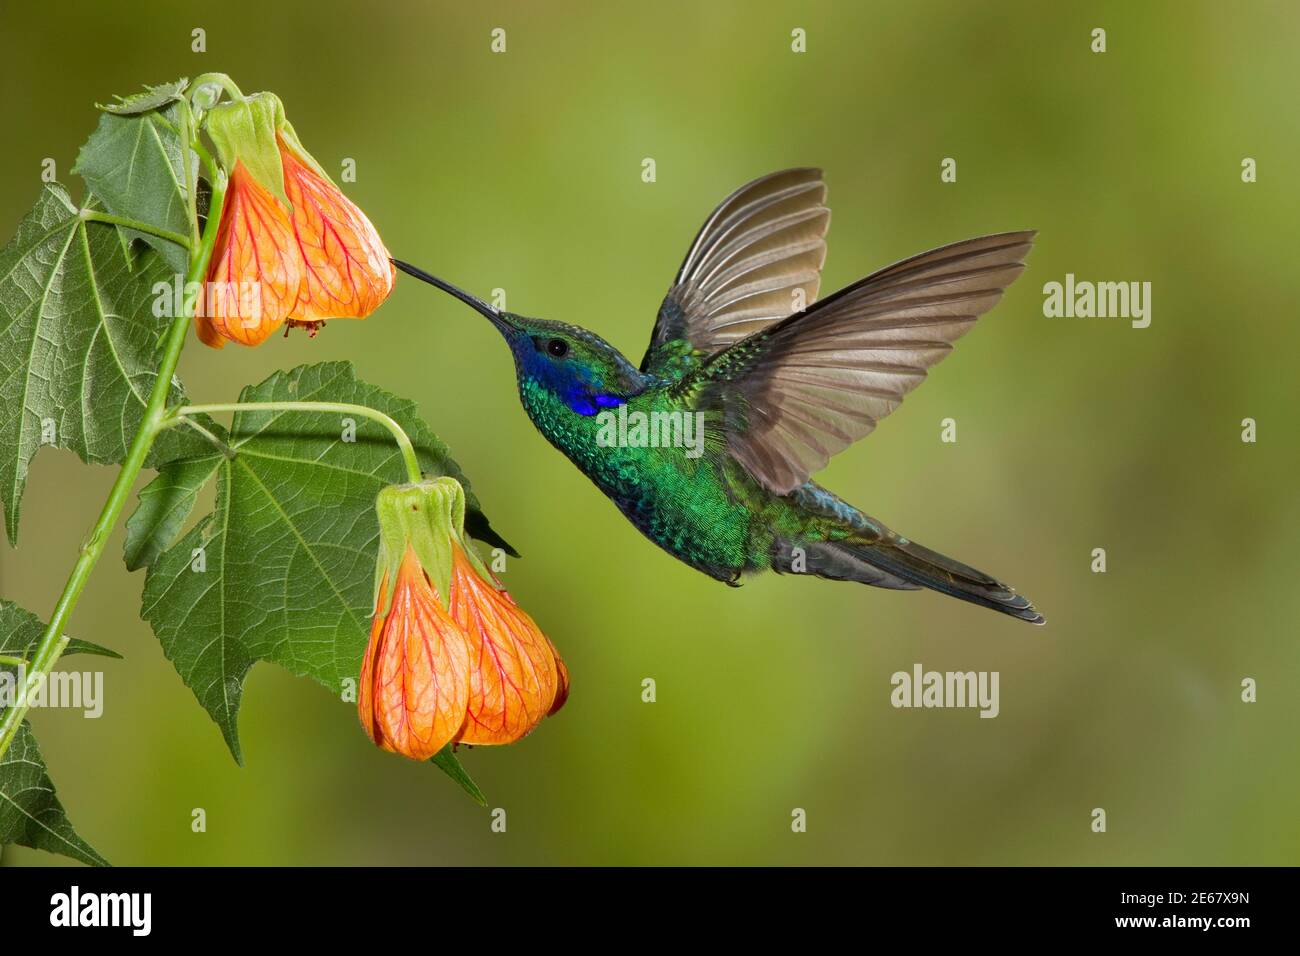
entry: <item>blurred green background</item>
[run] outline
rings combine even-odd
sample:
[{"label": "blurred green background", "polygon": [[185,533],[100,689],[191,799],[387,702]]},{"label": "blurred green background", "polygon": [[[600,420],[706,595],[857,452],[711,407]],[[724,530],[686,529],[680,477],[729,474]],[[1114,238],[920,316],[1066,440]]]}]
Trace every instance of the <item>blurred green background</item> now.
[{"label": "blurred green background", "polygon": [[[1299,13],[1293,4],[1043,3],[333,3],[64,3],[0,4],[0,63],[6,136],[0,155],[0,230],[6,239],[37,195],[42,158],[55,157],[62,180],[96,120],[93,102],[182,75],[225,70],[247,91],[277,91],[304,142],[330,171],[355,158],[358,181],[347,186],[395,253],[482,294],[504,287],[511,310],[589,325],[639,362],[659,302],[700,222],[719,199],[749,178],[792,164],[825,167],[833,213],[823,295],[901,257],[980,233],[1035,226],[1041,233],[1026,274],[944,365],[871,438],[838,457],[820,480],[906,535],[1010,580],[1048,615],[1042,630],[942,597],[771,575],[732,591],[661,554],[531,428],[517,402],[508,352],[480,317],[405,277],[376,316],[249,350],[188,348],[180,372],[196,401],[223,401],[280,367],[346,357],[363,377],[414,400],[463,465],[494,522],[523,552],[505,582],[562,649],[574,682],[567,708],[516,747],[468,752],[463,761],[509,821],[504,835],[439,772],[374,750],[349,705],[266,664],[253,669],[240,722],[247,766],[239,769],[138,616],[142,576],[122,569],[119,531],[73,619],[72,633],[119,649],[127,659],[108,663],[103,719],[44,710],[33,721],[61,797],[79,831],[115,864],[706,864],[1275,864],[1299,862],[1296,432],[1296,86]],[[113,476],[48,450],[35,461],[25,501],[21,550],[0,546],[1,593],[46,616]],[[890,707],[890,675],[913,666],[1000,671],[1001,716]],[[1069,272],[1082,279],[1153,282],[1153,322],[1044,318],[1042,285]],[[33,850],[9,848],[5,864],[65,862]],[[940,419],[957,419],[959,442],[939,442]],[[958,183],[940,183],[941,158],[957,158]],[[1259,703],[1240,702],[1242,678],[1258,680]],[[1094,547],[1108,549],[1108,573],[1089,572]],[[1108,833],[1090,832],[1092,807],[1107,809]],[[1245,416],[1259,421],[1258,444],[1239,440]],[[1108,30],[1108,53],[1090,52],[1092,28]],[[1259,182],[1242,184],[1240,161],[1258,160]],[[507,53],[489,52],[492,28],[507,30]],[[190,832],[193,807],[207,809],[207,833]],[[190,52],[192,28],[207,30],[207,53]],[[790,52],[793,28],[807,30],[807,53]],[[641,182],[642,158],[657,160],[657,183]],[[807,810],[807,833],[791,833],[792,809]],[[640,700],[645,677],[657,680],[657,703]]]}]

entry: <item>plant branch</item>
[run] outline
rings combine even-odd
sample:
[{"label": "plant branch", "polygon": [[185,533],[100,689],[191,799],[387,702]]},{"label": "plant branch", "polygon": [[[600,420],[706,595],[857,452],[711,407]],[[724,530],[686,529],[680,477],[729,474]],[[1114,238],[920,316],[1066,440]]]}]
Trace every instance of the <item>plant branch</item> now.
[{"label": "plant branch", "polygon": [[[195,107],[199,114],[213,107],[219,99],[222,90],[233,100],[240,100],[244,98],[241,90],[228,75],[218,72],[209,72],[201,75],[191,82],[187,94],[192,107]],[[211,88],[220,88],[214,95]]]},{"label": "plant branch", "polygon": [[194,154],[193,143],[198,134],[194,122],[193,113],[189,101],[182,99],[180,103],[179,113],[181,118],[182,163],[184,168],[187,214],[190,225],[191,246],[197,246],[200,241],[199,223],[197,213],[197,176],[193,160]]},{"label": "plant branch", "polygon": [[178,244],[187,249],[192,249],[193,245],[187,236],[137,220],[91,209],[82,209],[79,214],[81,219],[85,221],[104,223],[128,228],[162,238]]},{"label": "plant branch", "polygon": [[382,425],[390,432],[402,455],[410,483],[419,483],[424,479],[413,444],[405,431],[396,421],[386,414],[368,406],[344,403],[287,401],[283,402],[218,403],[214,404],[186,405],[174,409],[171,414],[160,422],[160,428],[167,428],[188,421],[188,416],[228,412],[283,411],[313,412],[352,415],[367,418]]},{"label": "plant branch", "polygon": [[[203,437],[228,459],[233,459],[236,453],[229,445],[202,424],[187,416],[177,415],[175,421],[189,427]],[[168,418],[165,425],[159,427],[170,427],[172,419]]]},{"label": "plant branch", "polygon": [[[189,143],[191,149],[200,159],[208,170],[210,179],[215,179],[217,172],[217,166],[209,151],[204,147],[199,137],[198,125],[193,114],[193,107],[190,106],[191,114],[189,120],[190,129],[193,134]],[[156,121],[169,131],[176,134],[184,143],[184,135],[182,129],[184,123],[177,125],[168,121],[165,116],[159,114]]]},{"label": "plant branch", "polygon": [[[181,351],[186,340],[199,284],[206,272],[215,241],[224,199],[225,183],[218,182],[213,185],[212,209],[199,248],[191,250],[184,305],[166,332],[160,364],[141,422],[98,519],[83,545],[46,628],[33,651],[26,682],[28,692],[47,677],[68,642],[64,628],[126,504],[166,413],[166,403]],[[19,698],[25,703],[12,705],[0,718],[0,758],[8,750],[27,711],[26,694]]]}]

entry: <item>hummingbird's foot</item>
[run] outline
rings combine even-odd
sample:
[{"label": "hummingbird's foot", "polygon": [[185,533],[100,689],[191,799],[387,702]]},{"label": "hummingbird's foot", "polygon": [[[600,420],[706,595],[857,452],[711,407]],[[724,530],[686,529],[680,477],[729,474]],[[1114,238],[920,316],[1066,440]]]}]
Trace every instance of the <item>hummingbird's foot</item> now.
[{"label": "hummingbird's foot", "polygon": [[291,329],[298,328],[304,328],[308,330],[309,338],[315,338],[318,333],[326,324],[324,320],[306,321],[290,319],[286,321],[285,336],[287,338]]}]

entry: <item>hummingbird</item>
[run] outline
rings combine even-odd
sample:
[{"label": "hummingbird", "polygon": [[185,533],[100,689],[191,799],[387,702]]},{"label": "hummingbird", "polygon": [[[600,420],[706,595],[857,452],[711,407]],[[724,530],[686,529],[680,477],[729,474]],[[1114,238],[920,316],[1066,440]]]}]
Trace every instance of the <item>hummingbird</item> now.
[{"label": "hummingbird", "polygon": [[[520,400],[536,429],[588,477],[647,538],[679,560],[722,582],[738,587],[741,577],[769,570],[904,590],[929,589],[1036,624],[1045,620],[1028,599],[990,575],[911,541],[811,480],[833,455],[870,433],[952,348],[1022,271],[1035,231],[994,234],[946,245],[896,263],[817,301],[830,215],[822,170],[796,167],[754,179],[722,200],[700,228],[658,311],[648,350],[638,367],[596,333],[578,326],[501,311],[461,288],[400,260],[395,267],[448,293],[486,317],[512,351]],[[656,443],[654,429],[618,431],[625,440],[610,441],[614,418],[664,424]],[[685,450],[674,428],[686,415],[697,424],[702,441]]]}]

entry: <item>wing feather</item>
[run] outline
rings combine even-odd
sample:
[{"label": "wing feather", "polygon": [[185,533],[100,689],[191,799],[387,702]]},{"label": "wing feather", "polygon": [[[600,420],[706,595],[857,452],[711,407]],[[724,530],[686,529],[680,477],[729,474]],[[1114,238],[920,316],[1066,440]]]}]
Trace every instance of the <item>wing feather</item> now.
[{"label": "wing feather", "polygon": [[1021,273],[1035,233],[1027,231],[981,237],[932,250],[879,271],[798,314],[767,326],[710,357],[691,385],[702,388],[702,404],[723,409],[728,451],[769,489],[784,495],[805,482],[837,452],[870,433],[953,347],[983,313],[994,307],[1008,285]]},{"label": "wing feather", "polygon": [[826,252],[825,237],[830,214],[825,204],[826,190],[820,169],[783,170],[750,182],[726,198],[707,219],[690,248],[663,302],[641,370],[653,374],[663,374],[672,357],[663,346],[684,340],[695,353],[708,356],[792,314],[799,289],[803,306],[815,302]]}]

